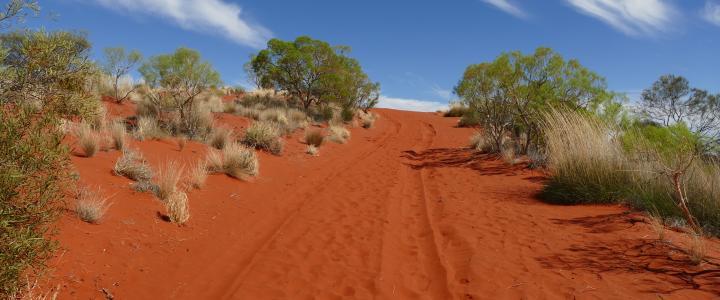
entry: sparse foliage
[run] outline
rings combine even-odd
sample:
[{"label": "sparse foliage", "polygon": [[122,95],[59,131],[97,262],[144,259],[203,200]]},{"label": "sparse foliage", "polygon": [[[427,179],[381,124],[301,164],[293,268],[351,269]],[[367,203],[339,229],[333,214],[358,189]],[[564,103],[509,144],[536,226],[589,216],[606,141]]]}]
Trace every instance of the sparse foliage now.
[{"label": "sparse foliage", "polygon": [[123,91],[120,88],[119,84],[122,77],[127,76],[132,69],[142,60],[142,56],[138,51],[134,50],[129,52],[119,46],[114,48],[104,48],[104,62],[102,66],[105,73],[110,76],[113,82],[114,99],[117,103],[121,103],[130,96],[131,93],[137,89],[137,85],[130,88]]}]

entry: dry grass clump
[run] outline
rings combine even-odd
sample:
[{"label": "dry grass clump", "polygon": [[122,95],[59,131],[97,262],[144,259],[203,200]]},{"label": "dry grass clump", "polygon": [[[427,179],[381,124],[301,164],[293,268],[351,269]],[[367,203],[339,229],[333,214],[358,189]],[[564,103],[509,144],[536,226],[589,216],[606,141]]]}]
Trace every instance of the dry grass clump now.
[{"label": "dry grass clump", "polygon": [[313,129],[315,130],[306,130],[305,133],[304,139],[306,144],[311,145],[315,147],[320,147],[322,144],[324,140],[324,136],[321,130]]},{"label": "dry grass clump", "polygon": [[483,132],[480,131],[471,136],[469,143],[470,148],[479,151],[486,153],[490,153],[494,152],[493,149],[493,143],[487,138]]},{"label": "dry grass clump", "polygon": [[99,138],[96,132],[87,124],[83,123],[77,128],[76,133],[78,140],[79,145],[85,157],[91,157],[95,155],[99,149]]},{"label": "dry grass clump", "polygon": [[208,171],[213,172],[224,173],[234,178],[243,179],[252,176],[256,176],[259,172],[259,164],[256,153],[252,149],[236,143],[231,143],[222,150],[222,154],[217,151],[210,151],[206,157],[205,166]]},{"label": "dry grass clump", "polygon": [[232,142],[232,138],[233,132],[231,129],[223,127],[218,127],[213,130],[210,135],[208,139],[208,143],[213,147],[217,149],[222,149],[228,144]]},{"label": "dry grass clump", "polygon": [[662,217],[654,213],[653,214],[649,214],[648,217],[649,223],[653,230],[657,235],[659,241],[664,241],[665,239],[665,228],[664,223]]},{"label": "dry grass clump", "polygon": [[350,133],[345,127],[338,125],[330,125],[329,129],[330,133],[328,137],[328,139],[334,142],[341,144],[347,143],[350,137]]},{"label": "dry grass clump", "polygon": [[693,264],[698,265],[706,258],[707,250],[703,236],[700,234],[692,233],[694,234],[690,234],[690,238],[688,250],[688,256],[690,260]]},{"label": "dry grass clump", "polygon": [[156,177],[157,183],[157,189],[155,192],[156,196],[163,201],[167,200],[170,195],[174,193],[178,190],[177,184],[182,176],[184,168],[178,162],[173,160],[161,166],[158,173]]},{"label": "dry grass clump", "polygon": [[500,154],[501,157],[504,162],[510,165],[514,165],[516,162],[516,157],[514,144],[513,146],[512,143],[508,143],[510,144],[503,145]]},{"label": "dry grass clump", "polygon": [[117,161],[113,169],[113,170],[116,175],[123,176],[135,181],[150,181],[153,176],[152,170],[139,152],[129,149],[125,149],[121,157]]},{"label": "dry grass clump", "polygon": [[100,191],[92,191],[86,188],[82,188],[79,192],[75,210],[78,216],[82,221],[94,224],[97,224],[110,206],[107,202],[107,198],[104,198],[100,195]]},{"label": "dry grass clump", "polygon": [[242,141],[243,143],[251,147],[263,149],[277,155],[281,153],[284,145],[280,137],[280,131],[277,125],[273,122],[261,121],[256,121],[247,129]]},{"label": "dry grass clump", "polygon": [[167,201],[165,203],[167,216],[171,222],[181,225],[185,223],[189,220],[190,216],[188,200],[187,194],[183,191],[177,190],[172,193],[167,197]]},{"label": "dry grass clump", "polygon": [[149,139],[162,139],[167,137],[167,133],[160,127],[157,121],[154,117],[144,116],[140,116],[137,120],[137,129],[135,133],[136,138],[140,140]]},{"label": "dry grass clump", "polygon": [[554,111],[547,114],[543,123],[547,153],[548,170],[552,175],[546,187],[541,195],[547,201],[566,204],[587,203],[612,203],[622,201],[623,196],[631,182],[634,168],[626,157],[622,147],[618,141],[610,136],[611,128],[599,120],[576,113]]},{"label": "dry grass clump", "polygon": [[199,189],[203,187],[207,178],[207,166],[205,161],[200,161],[195,164],[193,168],[190,169],[188,181],[193,188]]},{"label": "dry grass clump", "polygon": [[287,125],[289,121],[287,116],[285,112],[285,110],[279,108],[275,108],[273,109],[268,109],[261,112],[259,118],[262,121],[269,121],[284,125]]},{"label": "dry grass clump", "polygon": [[186,147],[188,140],[186,136],[182,135],[177,138],[177,143],[180,151],[184,150],[185,146]]},{"label": "dry grass clump", "polygon": [[317,156],[319,151],[319,149],[317,146],[310,144],[307,146],[306,153],[311,155],[313,156]]},{"label": "dry grass clump", "polygon": [[110,127],[110,135],[112,139],[113,148],[119,150],[123,150],[126,145],[126,139],[127,135],[126,128],[124,123],[120,121],[113,121]]},{"label": "dry grass clump", "polygon": [[359,119],[360,119],[360,124],[363,128],[368,129],[372,128],[377,117],[375,114],[371,113],[366,113],[362,110],[358,110],[357,114]]},{"label": "dry grass clump", "polygon": [[243,146],[235,143],[233,143],[223,148],[223,168],[226,174],[236,178],[243,178],[247,176],[255,176],[258,174],[259,166],[256,154],[252,149]]},{"label": "dry grass clump", "polygon": [[261,110],[253,108],[249,108],[240,106],[242,107],[237,108],[236,110],[236,114],[245,117],[255,120],[259,120],[260,118]]}]

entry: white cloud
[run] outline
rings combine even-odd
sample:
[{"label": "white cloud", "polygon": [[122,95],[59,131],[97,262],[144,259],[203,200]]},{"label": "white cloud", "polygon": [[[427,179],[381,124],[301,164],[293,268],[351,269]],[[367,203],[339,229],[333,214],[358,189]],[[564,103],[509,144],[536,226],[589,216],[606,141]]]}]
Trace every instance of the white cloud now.
[{"label": "white cloud", "polygon": [[712,1],[707,1],[705,6],[701,13],[702,13],[702,17],[707,21],[716,25],[720,26],[720,4]]},{"label": "white cloud", "polygon": [[494,6],[499,9],[516,17],[521,18],[526,18],[527,14],[518,6],[512,3],[508,0],[481,0],[484,2]]},{"label": "white cloud", "polygon": [[674,7],[666,0],[565,0],[571,5],[575,7],[580,12],[599,19],[604,22],[626,34],[635,36],[644,35],[650,35],[668,30],[672,21],[677,17],[678,13]]},{"label": "white cloud", "polygon": [[271,35],[270,31],[259,25],[248,22],[242,15],[242,10],[240,6],[220,0],[90,0],[110,9],[135,14],[143,14],[149,16],[156,16],[171,20],[183,29],[207,33],[217,34],[237,43],[255,48],[261,48]]},{"label": "white cloud", "polygon": [[448,103],[445,103],[433,101],[428,101],[413,99],[400,98],[396,98],[385,96],[381,96],[377,105],[377,107],[382,108],[389,108],[393,109],[413,111],[428,112],[433,112],[439,110],[443,110],[448,108]]}]

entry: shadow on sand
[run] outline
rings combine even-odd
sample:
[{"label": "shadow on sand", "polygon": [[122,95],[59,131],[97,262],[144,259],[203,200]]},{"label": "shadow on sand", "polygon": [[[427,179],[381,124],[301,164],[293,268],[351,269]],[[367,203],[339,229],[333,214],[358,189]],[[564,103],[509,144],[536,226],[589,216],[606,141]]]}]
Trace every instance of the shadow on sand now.
[{"label": "shadow on sand", "polygon": [[[587,243],[572,245],[560,253],[538,258],[539,263],[546,268],[552,269],[575,270],[580,269],[596,273],[601,277],[603,273],[609,273],[654,274],[640,281],[637,287],[641,292],[660,293],[667,294],[682,290],[690,289],[706,291],[720,297],[720,264],[716,258],[707,258],[705,262],[699,266],[695,266],[690,262],[687,251],[668,242],[646,239],[619,238],[611,241],[595,241]],[[636,215],[620,213],[570,219],[554,219],[555,224],[574,226],[580,226],[586,229],[588,233],[606,233],[624,230],[644,220]]]}]

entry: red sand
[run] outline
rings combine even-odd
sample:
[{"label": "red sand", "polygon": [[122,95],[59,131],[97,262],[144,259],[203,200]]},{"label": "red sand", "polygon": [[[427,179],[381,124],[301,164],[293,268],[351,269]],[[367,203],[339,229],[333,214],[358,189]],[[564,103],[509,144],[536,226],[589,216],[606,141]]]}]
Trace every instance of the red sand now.
[{"label": "red sand", "polygon": [[[100,225],[85,224],[68,211],[59,222],[61,249],[52,263],[52,286],[60,284],[60,299],[99,299],[111,294],[117,299],[330,299],[345,297],[363,299],[659,299],[707,299],[720,297],[718,241],[708,241],[711,262],[693,268],[681,248],[687,240],[679,233],[667,232],[672,244],[655,241],[657,236],[641,216],[618,206],[555,206],[539,202],[533,197],[541,187],[542,174],[517,166],[513,167],[463,148],[473,130],[453,127],[457,120],[429,114],[379,109],[380,118],[373,129],[354,128],[350,142],[344,145],[329,143],[321,147],[319,157],[307,156],[300,132],[287,139],[286,152],[280,157],[260,153],[260,176],[251,182],[238,181],[222,175],[212,175],[203,189],[189,193],[191,218],[187,226],[178,226],[162,221],[163,206],[150,195],[131,191],[129,181],[110,172],[119,152],[101,152],[94,158],[73,157],[83,184],[100,187],[113,203]],[[192,142],[181,152],[173,140],[134,142],[154,167],[172,158],[191,163],[204,155],[206,146]],[[219,122],[240,130],[249,123],[237,117],[222,116]]]}]

